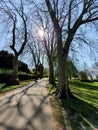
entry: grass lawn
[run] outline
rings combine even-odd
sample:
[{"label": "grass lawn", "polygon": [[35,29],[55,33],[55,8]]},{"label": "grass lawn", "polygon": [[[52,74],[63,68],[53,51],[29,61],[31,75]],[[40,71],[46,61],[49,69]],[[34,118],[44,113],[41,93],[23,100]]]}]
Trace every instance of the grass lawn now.
[{"label": "grass lawn", "polygon": [[[71,80],[70,85],[71,90],[73,93],[77,98],[78,99],[66,100],[58,100],[58,99],[54,97],[52,100],[52,104],[54,108],[54,112],[56,110],[55,116],[58,121],[61,126],[62,124],[62,129],[60,130],[64,130],[67,126],[67,130],[98,130],[98,82],[92,83],[88,83],[76,81],[72,81]],[[58,106],[60,106],[59,110],[58,107]],[[58,112],[61,111],[63,112]],[[61,119],[61,123],[60,121]]]},{"label": "grass lawn", "polygon": [[20,85],[13,85],[7,86],[4,84],[0,84],[0,94],[10,91],[14,89],[16,89],[24,86],[29,84],[29,83],[33,81],[34,80],[27,80],[23,81],[20,81]]}]

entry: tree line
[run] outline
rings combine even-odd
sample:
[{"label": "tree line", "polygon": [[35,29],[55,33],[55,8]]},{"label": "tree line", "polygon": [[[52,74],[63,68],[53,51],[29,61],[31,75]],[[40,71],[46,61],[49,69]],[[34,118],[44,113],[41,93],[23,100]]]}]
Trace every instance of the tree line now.
[{"label": "tree line", "polygon": [[[14,56],[13,61],[13,71],[11,79],[10,77],[10,82],[14,82],[15,84],[19,84],[18,71],[18,59],[20,55],[24,52],[28,52],[28,53],[32,54],[32,61],[35,67],[36,73],[38,68],[39,67],[36,66],[45,64],[46,60],[48,62],[49,70],[49,82],[55,84],[55,79],[54,74],[56,66],[57,66],[57,73],[58,83],[57,94],[59,98],[63,98],[64,97],[69,98],[73,98],[68,82],[68,76],[71,72],[67,70],[69,65],[67,64],[70,51],[75,53],[78,49],[76,48],[80,48],[85,45],[84,49],[86,49],[86,46],[90,48],[94,47],[93,44],[95,45],[97,50],[98,46],[97,44],[94,40],[92,45],[92,42],[86,38],[85,33],[86,27],[88,27],[92,26],[96,28],[97,28],[98,14],[98,1],[96,0],[79,0],[81,1],[73,0],[49,0],[41,1],[21,0],[17,2],[16,0],[14,2],[11,0],[3,0],[1,1],[0,2],[0,13],[1,21],[3,21],[3,25],[1,26],[7,26],[6,31],[10,32],[7,34],[10,40],[10,42],[9,46],[12,51]],[[38,34],[38,30],[41,30],[43,33],[43,35]],[[3,30],[4,32],[4,27]]]}]

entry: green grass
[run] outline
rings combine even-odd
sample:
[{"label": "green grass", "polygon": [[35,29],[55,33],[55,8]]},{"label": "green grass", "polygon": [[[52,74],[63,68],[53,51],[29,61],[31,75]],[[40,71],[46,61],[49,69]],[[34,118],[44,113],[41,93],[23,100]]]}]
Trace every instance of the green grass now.
[{"label": "green grass", "polygon": [[33,81],[31,80],[26,80],[24,81],[20,81],[20,85],[10,85],[6,86],[5,84],[0,84],[0,94],[3,93],[10,91],[14,89],[16,89],[24,86],[29,84],[29,83]]},{"label": "green grass", "polygon": [[94,106],[98,108],[98,82],[90,83],[80,82],[78,81],[74,81],[70,83],[72,91],[77,97],[86,102],[93,106]]},{"label": "green grass", "polygon": [[[64,120],[63,119],[63,115],[61,113],[62,109],[61,111],[62,108],[60,106],[60,100],[58,100],[55,96],[51,96],[50,99],[51,107],[52,105],[53,116],[56,122],[56,124],[57,130],[63,130]],[[51,95],[54,93],[55,93],[56,89],[53,85],[49,84],[48,85],[47,87],[49,91],[50,96]]]},{"label": "green grass", "polygon": [[68,127],[68,130],[98,130],[98,82],[92,83],[87,83],[76,81],[72,81],[70,82],[70,86],[72,93],[78,98],[69,100],[63,99],[65,100],[59,100],[55,98],[54,97],[53,104],[55,104],[54,108],[56,105],[55,101],[60,103],[57,105],[61,106],[62,112],[61,111],[61,115],[63,111],[63,117],[65,121],[66,122],[67,122],[67,125],[62,122],[63,125]]}]

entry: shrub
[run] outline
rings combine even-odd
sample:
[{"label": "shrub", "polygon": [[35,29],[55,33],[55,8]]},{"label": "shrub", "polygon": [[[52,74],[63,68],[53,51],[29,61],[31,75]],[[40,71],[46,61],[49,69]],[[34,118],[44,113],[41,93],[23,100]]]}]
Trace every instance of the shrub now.
[{"label": "shrub", "polygon": [[21,81],[22,80],[34,79],[36,77],[34,75],[21,72],[19,72],[18,77]]},{"label": "shrub", "polygon": [[0,83],[4,83],[8,82],[9,78],[11,75],[12,71],[10,70],[8,70],[0,69]]},{"label": "shrub", "polygon": [[[4,69],[0,69],[0,83],[7,83],[9,79],[10,75],[11,77],[12,70]],[[23,72],[19,72],[18,75],[19,79],[22,80],[34,79],[36,77],[32,74],[30,74]]]}]

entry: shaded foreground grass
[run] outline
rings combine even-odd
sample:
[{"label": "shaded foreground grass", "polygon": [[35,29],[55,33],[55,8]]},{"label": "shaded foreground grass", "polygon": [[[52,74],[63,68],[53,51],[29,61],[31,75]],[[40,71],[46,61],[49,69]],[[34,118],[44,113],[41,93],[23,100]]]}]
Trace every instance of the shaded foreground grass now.
[{"label": "shaded foreground grass", "polygon": [[22,81],[21,80],[20,85],[12,85],[0,84],[0,94],[10,91],[14,89],[15,89],[25,86],[23,85],[28,85],[29,83],[33,81],[34,80],[24,80],[26,81]]},{"label": "shaded foreground grass", "polygon": [[[71,81],[70,84],[71,90],[73,93],[77,98],[78,99],[65,100],[67,99],[61,100],[57,99],[54,95],[51,100],[54,111],[54,116],[57,121],[58,122],[60,127],[59,128],[61,127],[61,130],[98,130],[98,83],[85,83],[77,81]],[[53,88],[51,92],[55,91],[54,90]]]}]

